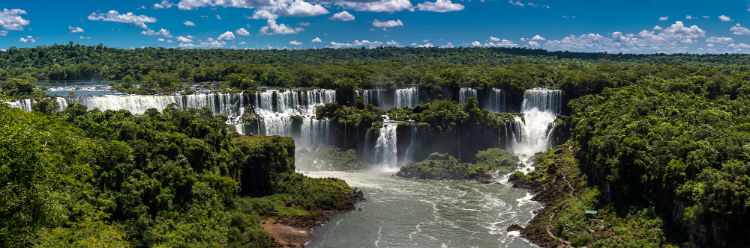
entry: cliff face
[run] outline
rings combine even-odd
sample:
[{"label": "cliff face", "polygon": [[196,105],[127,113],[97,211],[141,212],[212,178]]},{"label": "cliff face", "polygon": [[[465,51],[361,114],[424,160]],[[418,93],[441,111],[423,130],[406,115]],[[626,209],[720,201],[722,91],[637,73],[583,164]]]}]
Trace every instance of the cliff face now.
[{"label": "cliff face", "polygon": [[239,170],[240,195],[245,196],[263,196],[272,194],[272,182],[277,175],[286,172],[294,172],[295,169],[294,162],[295,147],[292,139],[288,137],[270,136],[238,136],[231,141],[239,148],[235,156],[243,156],[242,163],[238,166]]}]

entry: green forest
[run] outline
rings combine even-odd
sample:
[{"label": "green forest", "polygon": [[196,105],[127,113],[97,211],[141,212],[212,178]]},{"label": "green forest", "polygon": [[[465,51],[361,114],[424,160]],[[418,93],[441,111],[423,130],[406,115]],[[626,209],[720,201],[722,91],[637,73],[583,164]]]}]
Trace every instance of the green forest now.
[{"label": "green forest", "polygon": [[[511,172],[518,159],[494,141],[480,140],[488,132],[499,133],[514,113],[493,113],[480,109],[474,97],[464,105],[448,98],[446,92],[463,87],[504,89],[509,101],[520,100],[525,89],[544,87],[563,90],[563,110],[555,126],[554,149],[534,156],[537,170],[526,175],[516,173],[510,178],[517,186],[531,189],[545,205],[528,227],[520,228],[523,236],[543,246],[638,247],[741,247],[750,242],[750,228],[744,225],[750,214],[750,55],[644,55],[558,52],[513,48],[396,48],[285,50],[189,50],[156,48],[124,49],[70,44],[29,48],[12,48],[0,53],[0,95],[5,100],[28,98],[43,99],[45,94],[35,87],[41,82],[60,80],[105,80],[122,92],[145,94],[188,93],[196,84],[222,91],[254,91],[263,86],[337,89],[337,101],[317,108],[317,118],[329,118],[345,128],[343,134],[383,125],[383,114],[389,114],[403,129],[415,124],[426,137],[460,137],[474,146],[461,149],[482,151],[458,159],[441,151],[404,167],[399,174],[409,178],[486,180],[489,171]],[[221,116],[214,116],[209,109],[182,110],[174,106],[161,112],[152,109],[139,116],[123,111],[87,110],[85,106],[74,104],[59,112],[53,99],[37,102],[30,113],[0,105],[0,217],[0,247],[88,247],[268,247],[272,239],[258,224],[262,218],[315,218],[325,211],[353,209],[355,190],[339,179],[311,179],[295,172],[295,147],[291,138],[242,135],[229,131]],[[355,89],[390,88],[414,84],[437,99],[416,107],[384,110],[349,97]],[[335,158],[336,167],[361,168],[355,151],[333,147],[323,151],[322,158]],[[596,209],[600,215],[593,220],[581,210]],[[301,158],[319,157],[303,153]]]}]

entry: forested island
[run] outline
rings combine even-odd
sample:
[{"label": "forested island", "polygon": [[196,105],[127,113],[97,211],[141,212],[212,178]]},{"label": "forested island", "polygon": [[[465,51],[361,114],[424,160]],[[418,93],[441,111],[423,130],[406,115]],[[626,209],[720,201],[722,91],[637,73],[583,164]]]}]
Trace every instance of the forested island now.
[{"label": "forested island", "polygon": [[[473,180],[487,187],[503,187],[503,182],[534,192],[533,200],[543,204],[529,223],[514,223],[501,232],[514,232],[540,246],[637,247],[740,247],[750,242],[750,229],[743,225],[750,212],[750,55],[721,55],[663,54],[645,55],[557,52],[516,48],[395,48],[283,50],[190,50],[157,48],[127,49],[71,44],[9,49],[0,53],[0,108],[0,217],[0,246],[163,247],[267,247],[281,244],[260,226],[267,221],[311,228],[337,212],[354,209],[362,194],[341,179],[308,177],[298,172],[315,169],[340,171],[382,169],[409,182],[432,180]],[[107,89],[106,95],[80,95],[80,84],[58,95],[53,89],[59,80],[98,81],[96,90]]]}]

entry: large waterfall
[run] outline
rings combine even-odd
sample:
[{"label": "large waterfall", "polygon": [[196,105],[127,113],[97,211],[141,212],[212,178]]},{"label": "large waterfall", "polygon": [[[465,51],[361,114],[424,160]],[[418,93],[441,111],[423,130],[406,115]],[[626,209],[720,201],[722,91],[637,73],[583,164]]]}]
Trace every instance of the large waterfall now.
[{"label": "large waterfall", "polygon": [[520,129],[522,130],[520,139],[515,139],[516,143],[511,148],[514,153],[519,156],[523,167],[520,170],[527,173],[534,169],[529,160],[535,153],[546,151],[550,143],[549,136],[552,131],[556,115],[560,113],[562,94],[560,90],[553,90],[538,88],[525,91],[522,107],[523,120],[516,116],[516,122],[521,125]]},{"label": "large waterfall", "polygon": [[368,89],[360,91],[356,91],[357,96],[361,95],[363,98],[364,104],[367,105],[371,104],[379,107],[384,108],[386,104],[384,98],[384,94],[382,94],[383,90],[379,89]]},{"label": "large waterfall", "polygon": [[379,135],[376,141],[372,163],[379,169],[385,171],[398,171],[397,160],[397,122],[392,120],[387,115],[383,115],[384,119],[383,125],[379,132]]},{"label": "large waterfall", "polygon": [[459,103],[465,104],[468,100],[468,98],[473,97],[477,98],[477,90],[472,88],[460,88],[459,93]]},{"label": "large waterfall", "polygon": [[309,149],[319,145],[329,143],[330,125],[328,119],[318,119],[314,116],[316,107],[331,102],[335,101],[335,90],[330,90],[318,89],[303,91],[289,90],[285,91],[271,90],[256,93],[254,105],[256,114],[261,118],[261,122],[257,124],[258,134],[267,135],[276,135],[293,137],[298,148],[305,149]]}]

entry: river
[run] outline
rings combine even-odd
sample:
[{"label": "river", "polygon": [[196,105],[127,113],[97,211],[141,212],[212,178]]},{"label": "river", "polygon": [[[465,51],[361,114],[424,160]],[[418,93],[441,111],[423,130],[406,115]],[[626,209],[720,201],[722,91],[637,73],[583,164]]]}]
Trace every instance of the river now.
[{"label": "river", "polygon": [[543,206],[539,203],[530,200],[532,196],[527,191],[513,188],[508,185],[496,183],[484,184],[473,181],[441,181],[406,179],[380,172],[368,171],[318,171],[320,172],[301,172],[309,177],[333,177],[343,179],[350,185],[363,191],[366,201],[358,203],[354,211],[333,216],[329,222],[313,231],[313,239],[308,247],[488,247],[537,247],[520,237],[518,232],[507,232],[506,228],[513,224],[525,225],[533,218],[534,212]]}]

